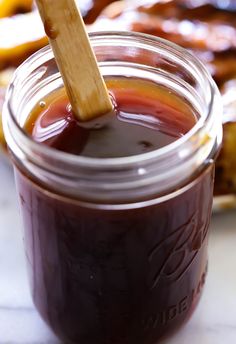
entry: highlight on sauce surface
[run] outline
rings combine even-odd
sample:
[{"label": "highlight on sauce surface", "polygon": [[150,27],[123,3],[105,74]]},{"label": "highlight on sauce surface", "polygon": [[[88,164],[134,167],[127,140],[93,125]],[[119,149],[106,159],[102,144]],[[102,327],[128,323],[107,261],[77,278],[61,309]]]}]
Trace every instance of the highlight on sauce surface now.
[{"label": "highlight on sauce surface", "polygon": [[116,79],[108,78],[106,81],[107,86],[114,105],[113,112],[87,122],[80,122],[75,118],[64,89],[60,89],[52,93],[44,99],[39,102],[33,110],[25,125],[25,129],[32,137],[36,141],[65,152],[83,156],[105,158],[130,156],[149,152],[163,147],[175,141],[187,133],[194,125],[198,118],[196,111],[176,94],[162,87],[147,81],[129,78],[124,78]]}]

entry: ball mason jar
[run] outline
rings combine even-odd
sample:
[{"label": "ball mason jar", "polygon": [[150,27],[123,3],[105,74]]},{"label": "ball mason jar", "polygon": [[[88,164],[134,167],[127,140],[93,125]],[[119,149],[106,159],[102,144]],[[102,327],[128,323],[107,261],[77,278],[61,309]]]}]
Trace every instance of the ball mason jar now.
[{"label": "ball mason jar", "polygon": [[147,35],[121,32],[91,33],[91,41],[104,77],[135,77],[154,82],[169,89],[190,104],[199,115],[198,121],[188,133],[167,146],[148,153],[123,158],[88,158],[65,153],[35,142],[25,133],[22,127],[35,105],[49,93],[62,87],[62,81],[49,46],[40,50],[19,67],[7,92],[3,118],[5,135],[13,161],[24,229],[24,239],[32,296],[35,305],[44,320],[61,339],[67,342],[83,344],[154,344],[161,338],[169,335],[190,317],[200,298],[206,277],[208,233],[213,198],[214,164],[222,139],[222,129],[221,120],[222,110],[219,92],[213,80],[203,65],[192,55],[185,50],[167,41]]}]

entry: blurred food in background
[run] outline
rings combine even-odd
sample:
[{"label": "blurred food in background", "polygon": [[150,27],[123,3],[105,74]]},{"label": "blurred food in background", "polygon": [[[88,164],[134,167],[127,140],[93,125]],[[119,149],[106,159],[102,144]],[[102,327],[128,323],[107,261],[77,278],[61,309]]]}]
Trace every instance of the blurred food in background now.
[{"label": "blurred food in background", "polygon": [[23,13],[32,11],[33,7],[33,0],[1,0],[0,3],[0,18],[11,16],[18,13]]},{"label": "blurred food in background", "polygon": [[[236,0],[141,0],[137,1],[131,0],[116,1],[112,0],[77,0],[86,24],[94,23],[93,30],[128,30],[142,32],[158,36],[172,41],[190,50],[202,60],[209,70],[219,87],[223,97],[224,107],[224,138],[222,151],[218,159],[216,169],[216,183],[215,194],[223,194],[236,193],[236,59]],[[5,88],[13,69],[33,52],[44,46],[47,42],[41,22],[32,1],[28,0],[2,0],[0,6],[0,108]],[[0,128],[0,141],[4,141]]]}]

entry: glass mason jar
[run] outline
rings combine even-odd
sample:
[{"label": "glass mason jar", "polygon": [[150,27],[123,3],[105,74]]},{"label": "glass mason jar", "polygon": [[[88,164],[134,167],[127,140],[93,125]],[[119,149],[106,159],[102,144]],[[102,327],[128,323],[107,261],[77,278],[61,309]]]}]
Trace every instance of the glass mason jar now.
[{"label": "glass mason jar", "polygon": [[176,93],[195,109],[199,115],[197,123],[187,134],[169,145],[151,152],[130,157],[102,159],[76,156],[59,151],[33,141],[22,128],[33,107],[50,92],[62,87],[62,81],[49,46],[44,48],[28,59],[17,71],[7,93],[3,119],[6,138],[13,160],[24,228],[24,238],[33,300],[40,314],[58,336],[67,342],[86,344],[151,344],[175,330],[189,318],[200,298],[207,270],[207,253],[208,229],[211,215],[214,173],[214,163],[222,138],[221,114],[222,110],[219,93],[215,84],[203,65],[191,54],[179,47],[164,40],[142,34],[109,32],[91,34],[90,38],[104,77],[130,76],[152,81],[164,86]]}]

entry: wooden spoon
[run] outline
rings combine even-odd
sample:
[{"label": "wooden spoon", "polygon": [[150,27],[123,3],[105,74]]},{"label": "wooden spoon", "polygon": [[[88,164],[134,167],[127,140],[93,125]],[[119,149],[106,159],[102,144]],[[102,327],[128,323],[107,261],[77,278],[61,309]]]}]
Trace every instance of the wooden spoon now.
[{"label": "wooden spoon", "polygon": [[87,32],[81,15],[75,0],[36,0],[41,17],[44,24],[45,31],[49,39],[59,69],[63,79],[68,96],[72,106],[73,111],[79,120],[86,121],[112,111],[112,104],[103,78],[99,70],[95,55],[91,46]]}]

